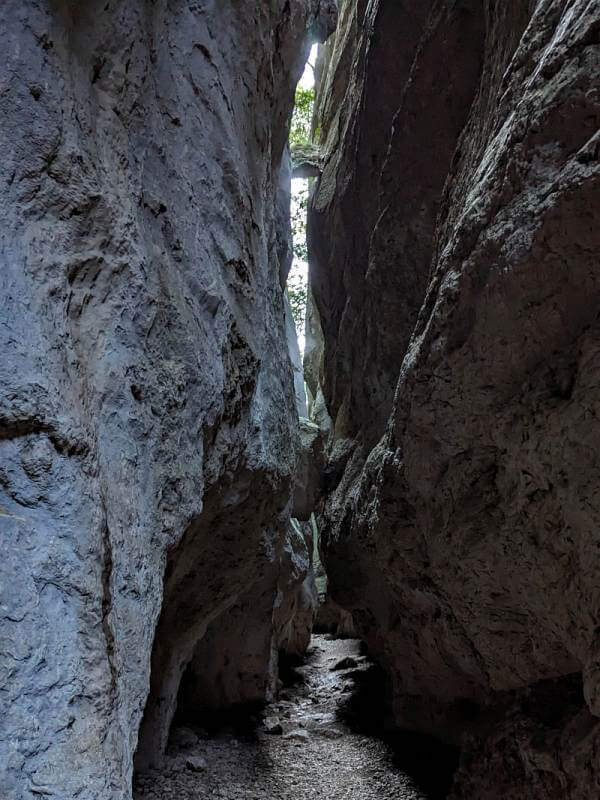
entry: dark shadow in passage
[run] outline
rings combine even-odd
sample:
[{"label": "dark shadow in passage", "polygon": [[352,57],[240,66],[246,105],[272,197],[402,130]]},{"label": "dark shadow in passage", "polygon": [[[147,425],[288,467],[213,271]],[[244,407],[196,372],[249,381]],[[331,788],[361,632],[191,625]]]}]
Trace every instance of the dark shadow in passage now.
[{"label": "dark shadow in passage", "polygon": [[[269,705],[265,702],[244,703],[216,709],[192,707],[188,707],[183,699],[190,694],[187,690],[189,682],[194,680],[193,672],[188,667],[182,678],[177,708],[173,722],[173,728],[184,726],[213,738],[223,734],[230,734],[242,740],[249,741],[257,740],[257,731],[262,726],[265,709]],[[310,653],[304,657],[290,656],[282,652],[279,656],[279,679],[281,683],[279,699],[286,700],[288,693],[306,684],[306,678],[298,668],[308,663],[311,657]]]},{"label": "dark shadow in passage", "polygon": [[227,733],[244,740],[256,740],[256,730],[260,725],[265,704],[261,702],[238,704],[223,708],[200,708],[196,706],[188,707],[183,699],[186,695],[187,683],[193,679],[193,674],[188,668],[182,678],[177,708],[173,722],[173,729],[182,726],[188,727],[204,736],[211,738]]},{"label": "dark shadow in passage", "polygon": [[298,668],[310,663],[312,653],[310,647],[308,653],[302,657],[287,654],[281,651],[279,655],[279,678],[282,685],[282,689],[279,696],[284,695],[281,699],[285,699],[287,691],[306,684],[306,679],[302,672],[300,672]]},{"label": "dark shadow in passage", "polygon": [[388,682],[385,672],[377,665],[373,664],[366,670],[354,670],[346,674],[354,683],[354,691],[349,693],[339,712],[341,719],[356,733],[379,740],[388,748],[391,763],[410,777],[417,788],[432,800],[445,800],[451,788],[454,774],[458,766],[459,750],[441,742],[435,738],[416,732],[392,729],[387,691]]}]

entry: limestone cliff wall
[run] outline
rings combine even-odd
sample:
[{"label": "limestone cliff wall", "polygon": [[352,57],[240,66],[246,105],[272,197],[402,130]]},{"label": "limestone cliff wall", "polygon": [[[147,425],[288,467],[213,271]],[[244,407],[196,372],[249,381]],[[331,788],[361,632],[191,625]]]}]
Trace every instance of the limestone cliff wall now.
[{"label": "limestone cliff wall", "polygon": [[329,497],[319,518],[333,599],[352,611],[356,624],[392,677],[394,710],[399,723],[463,743],[464,757],[454,797],[581,798],[598,795],[600,773],[591,754],[600,742],[598,530],[598,329],[600,221],[599,167],[600,3],[581,0],[428,2],[420,4],[377,0],[342,5],[340,29],[327,52],[320,85],[319,120],[326,163],[310,209],[311,286],[324,339],[319,379],[336,433],[330,446]]},{"label": "limestone cliff wall", "polygon": [[[203,636],[218,617],[256,591],[265,614],[248,620],[248,636],[271,638],[279,584],[297,587],[303,576],[283,575],[297,432],[292,375],[286,344],[281,280],[286,271],[286,186],[280,170],[294,92],[312,35],[325,35],[335,14],[331,3],[182,2],[5,0],[0,6],[0,214],[0,537],[0,685],[0,795],[7,800],[52,796],[58,800],[122,800],[130,797],[134,753],[141,767],[156,762],[164,749],[182,674]],[[252,691],[265,691],[274,674],[261,661]]]}]

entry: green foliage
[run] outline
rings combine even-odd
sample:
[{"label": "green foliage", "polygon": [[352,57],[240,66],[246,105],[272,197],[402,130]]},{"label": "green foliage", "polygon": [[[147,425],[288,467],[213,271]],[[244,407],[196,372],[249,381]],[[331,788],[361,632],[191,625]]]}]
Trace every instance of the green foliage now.
[{"label": "green foliage", "polygon": [[297,333],[301,336],[304,332],[307,297],[307,281],[305,271],[302,265],[295,262],[288,277],[287,286],[288,295]]},{"label": "green foliage", "polygon": [[291,211],[291,223],[293,238],[293,249],[294,257],[301,261],[307,261],[308,257],[306,234],[306,225],[308,202],[308,180],[297,179],[294,183],[292,194]]},{"label": "green foliage", "polygon": [[295,95],[295,102],[289,138],[291,146],[308,144],[311,140],[311,131],[315,94],[314,88],[308,89],[298,86]]},{"label": "green foliage", "polygon": [[[306,262],[308,258],[306,236],[306,224],[308,201],[308,180],[297,179],[293,182],[291,204],[291,224],[292,228],[294,261],[287,283],[287,288],[296,329],[300,336],[304,333],[307,293]],[[315,93],[314,89],[305,89],[298,85],[295,95],[295,103],[289,138],[290,147],[304,147],[311,145],[311,132]]]}]

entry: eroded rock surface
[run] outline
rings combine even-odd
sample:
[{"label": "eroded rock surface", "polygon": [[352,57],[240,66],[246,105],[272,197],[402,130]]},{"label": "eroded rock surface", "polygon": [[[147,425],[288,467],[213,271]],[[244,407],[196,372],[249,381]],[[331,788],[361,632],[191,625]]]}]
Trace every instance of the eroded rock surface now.
[{"label": "eroded rock surface", "polygon": [[299,425],[300,441],[298,452],[294,484],[292,512],[297,519],[307,522],[310,518],[320,498],[325,462],[324,443],[325,437],[323,431],[315,424],[305,418],[301,418]]},{"label": "eroded rock surface", "polygon": [[[329,467],[329,497],[320,520],[333,599],[352,611],[357,627],[394,680],[393,703],[397,722],[463,743],[465,754],[454,797],[580,798],[598,795],[600,774],[594,758],[600,710],[598,492],[598,328],[600,221],[599,184],[600,5],[593,1],[413,3],[381,1],[342,4],[340,28],[322,67],[319,121],[327,157],[310,216],[311,282],[324,340],[319,380],[335,431]],[[544,718],[540,695],[560,709],[552,719]]]},{"label": "eroded rock surface", "polygon": [[[1,3],[0,136],[0,288],[0,415],[1,651],[0,794],[7,800],[30,800],[46,795],[61,800],[125,800],[130,797],[134,753],[146,765],[161,759],[183,672],[207,630],[250,597],[256,602],[250,642],[276,635],[272,619],[288,525],[298,423],[285,334],[282,286],[290,231],[281,229],[287,191],[280,171],[294,91],[308,51],[310,34],[329,32],[336,4],[307,0],[290,3],[36,2],[9,1]],[[261,687],[273,677],[264,658],[256,668]]]},{"label": "eroded rock surface", "polygon": [[278,687],[278,660],[280,652],[300,657],[309,645],[317,601],[312,564],[312,535],[310,529],[292,519],[278,557],[264,560],[262,578],[211,624],[196,646],[179,688],[177,714],[179,718],[188,721],[202,720],[203,715],[218,716],[218,712],[244,705],[259,704],[276,699]]}]

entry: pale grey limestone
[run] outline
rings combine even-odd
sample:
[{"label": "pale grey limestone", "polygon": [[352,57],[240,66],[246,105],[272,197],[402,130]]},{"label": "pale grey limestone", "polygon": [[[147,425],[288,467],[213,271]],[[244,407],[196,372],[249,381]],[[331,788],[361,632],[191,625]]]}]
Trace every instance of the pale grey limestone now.
[{"label": "pale grey limestone", "polygon": [[[311,0],[259,3],[38,0],[7,0],[0,5],[0,214],[0,535],[3,543],[0,570],[0,794],[4,800],[129,800],[135,752],[145,765],[160,760],[176,705],[180,676],[206,630],[250,591],[270,592],[260,581],[266,565],[276,588],[288,523],[297,438],[297,417],[285,334],[281,244],[290,234],[281,230],[282,180],[280,170],[294,90],[310,45],[308,33],[332,15],[331,4]],[[270,613],[261,622],[271,636]]]}]

